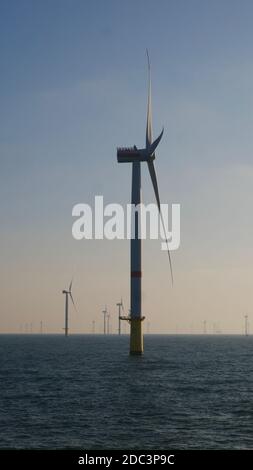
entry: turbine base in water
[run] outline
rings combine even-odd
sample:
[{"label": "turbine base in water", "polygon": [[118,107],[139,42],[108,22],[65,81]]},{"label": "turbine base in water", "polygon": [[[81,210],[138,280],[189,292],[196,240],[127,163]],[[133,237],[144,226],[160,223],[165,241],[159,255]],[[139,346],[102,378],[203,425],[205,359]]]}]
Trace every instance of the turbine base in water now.
[{"label": "turbine base in water", "polygon": [[143,342],[142,321],[143,321],[145,317],[140,317],[142,318],[132,318],[130,322],[131,327],[130,334],[130,355],[139,355],[143,354],[144,349]]}]

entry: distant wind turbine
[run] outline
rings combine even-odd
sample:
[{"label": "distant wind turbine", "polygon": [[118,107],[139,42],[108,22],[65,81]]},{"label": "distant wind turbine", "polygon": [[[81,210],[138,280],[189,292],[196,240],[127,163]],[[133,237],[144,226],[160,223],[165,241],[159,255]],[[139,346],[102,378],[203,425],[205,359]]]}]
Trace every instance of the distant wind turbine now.
[{"label": "distant wind turbine", "polygon": [[63,290],[62,293],[65,294],[65,325],[64,329],[65,333],[65,336],[68,336],[69,327],[68,326],[68,297],[70,296],[72,303],[75,309],[76,310],[77,310],[76,308],[72,294],[72,286],[73,280],[72,280],[69,286],[69,290]]},{"label": "distant wind turbine", "polygon": [[110,332],[110,315],[108,312],[107,317],[107,334],[111,333]]},{"label": "distant wind turbine", "polygon": [[107,310],[107,306],[105,306],[105,308],[102,312],[104,316],[104,334],[106,334],[106,324]]},{"label": "distant wind turbine", "polygon": [[118,306],[118,334],[121,335],[121,308],[124,314],[124,308],[122,299],[122,297],[120,302],[115,305]]},{"label": "distant wind turbine", "polygon": [[245,336],[248,336],[249,334],[249,328],[248,315],[244,315],[245,321]]},{"label": "distant wind turbine", "polygon": [[[155,155],[155,151],[162,137],[164,131],[163,129],[157,139],[153,141],[152,132],[151,88],[151,79],[149,55],[147,50],[149,83],[148,98],[146,132],[146,147],[139,150],[136,146],[129,148],[117,148],[117,161],[120,163],[132,163],[132,195],[131,199],[132,205],[137,206],[141,203],[141,162],[147,163],[163,228],[165,236],[165,227],[161,212],[159,191],[154,163]],[[142,315],[141,298],[141,280],[142,276],[141,267],[141,239],[139,236],[141,217],[140,211],[136,211],[134,222],[134,236],[131,240],[131,312],[129,317],[127,317],[131,327],[130,336],[130,354],[143,354],[143,342],[142,321],[146,318]],[[173,285],[173,274],[170,253],[168,248],[168,253],[172,283]],[[168,242],[166,238],[167,246]]]}]

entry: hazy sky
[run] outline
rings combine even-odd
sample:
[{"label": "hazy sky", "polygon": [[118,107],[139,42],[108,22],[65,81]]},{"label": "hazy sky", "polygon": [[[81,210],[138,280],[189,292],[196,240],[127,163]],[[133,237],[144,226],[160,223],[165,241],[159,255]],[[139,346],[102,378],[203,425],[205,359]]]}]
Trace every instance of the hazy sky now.
[{"label": "hazy sky", "polygon": [[[102,308],[107,304],[116,330],[116,303],[122,295],[127,309],[129,305],[129,241],[75,241],[71,235],[73,205],[80,202],[93,204],[95,195],[103,195],[106,202],[129,203],[131,166],[117,164],[115,148],[119,145],[144,145],[147,95],[147,71],[145,48],[149,48],[152,63],[153,119],[155,136],[165,126],[165,132],[157,154],[156,164],[162,202],[181,204],[181,248],[172,254],[175,282],[171,289],[167,255],[160,250],[160,241],[146,241],[143,245],[143,313],[150,320],[150,332],[201,332],[206,318],[208,331],[213,331],[213,323],[224,332],[241,333],[243,326],[243,315],[247,312],[253,329],[253,170],[253,3],[249,0],[134,0],[130,1],[96,0],[1,0],[0,7],[0,214],[1,227],[0,238],[1,332],[16,332],[28,322],[36,332],[42,319],[48,332],[61,332],[64,325],[64,297],[61,293],[74,275],[73,291],[79,311],[70,313],[70,332],[89,332],[95,319],[97,332],[102,331]],[[154,198],[146,167],[142,165],[143,202],[153,202]]]}]

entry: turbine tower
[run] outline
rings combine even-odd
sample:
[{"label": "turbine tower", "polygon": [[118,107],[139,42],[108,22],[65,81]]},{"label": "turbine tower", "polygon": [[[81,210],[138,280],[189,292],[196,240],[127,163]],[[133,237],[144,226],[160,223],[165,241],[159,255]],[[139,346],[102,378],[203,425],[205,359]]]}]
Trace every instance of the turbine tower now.
[{"label": "turbine tower", "polygon": [[[147,119],[146,126],[146,148],[139,149],[135,146],[129,148],[123,147],[117,149],[117,161],[120,163],[132,163],[132,187],[131,202],[136,208],[134,216],[134,234],[131,239],[131,270],[130,275],[131,295],[131,312],[129,317],[121,317],[121,319],[130,321],[130,354],[143,354],[143,339],[142,322],[145,318],[142,314],[142,300],[141,295],[142,287],[141,282],[142,278],[141,265],[141,214],[139,205],[141,202],[141,162],[146,162],[148,167],[162,224],[164,233],[166,234],[163,220],[160,208],[160,200],[155,168],[154,163],[155,155],[155,151],[163,135],[163,129],[156,140],[152,141],[152,121],[151,98],[151,80],[149,55],[147,50],[149,84],[148,91]],[[172,282],[173,284],[173,277],[171,259],[169,249],[168,253]],[[166,238],[167,246],[168,242]]]},{"label": "turbine tower", "polygon": [[124,313],[124,308],[122,300],[122,297],[120,302],[115,305],[118,306],[118,334],[121,335],[121,309],[122,309]]},{"label": "turbine tower", "polygon": [[107,334],[111,333],[110,332],[110,315],[108,312],[106,319],[107,317]]},{"label": "turbine tower", "polygon": [[62,293],[65,294],[65,325],[64,329],[66,338],[68,335],[69,328],[68,325],[68,296],[70,296],[72,303],[76,311],[76,307],[73,299],[72,292],[72,284],[73,280],[72,280],[69,286],[69,290],[63,290]]},{"label": "turbine tower", "polygon": [[106,325],[107,311],[107,306],[105,306],[105,308],[102,312],[104,316],[104,334],[106,334]]},{"label": "turbine tower", "polygon": [[249,330],[248,325],[249,327],[248,320],[248,315],[243,316],[245,317],[245,336],[248,336],[249,332]]}]

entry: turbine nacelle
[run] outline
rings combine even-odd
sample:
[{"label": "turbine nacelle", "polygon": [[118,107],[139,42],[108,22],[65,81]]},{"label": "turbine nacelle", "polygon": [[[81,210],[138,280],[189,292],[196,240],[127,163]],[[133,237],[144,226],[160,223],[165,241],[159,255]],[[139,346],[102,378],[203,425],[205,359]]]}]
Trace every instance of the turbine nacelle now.
[{"label": "turbine nacelle", "polygon": [[70,284],[68,292],[67,290],[62,290],[62,293],[70,296],[71,300],[76,311],[77,311],[76,306],[74,302],[74,300],[72,294],[72,288],[73,278]]},{"label": "turbine nacelle", "polygon": [[131,163],[137,161],[143,161],[148,162],[155,159],[155,150],[157,147],[162,137],[164,130],[163,128],[162,131],[158,137],[151,145],[147,145],[147,147],[143,149],[139,149],[135,146],[131,147],[121,147],[117,149],[117,161],[120,163]]},{"label": "turbine nacelle", "polygon": [[147,156],[145,150],[146,149],[138,149],[134,146],[135,147],[126,147],[118,148],[117,151],[117,159],[118,163],[130,163],[138,161],[147,161]]}]

